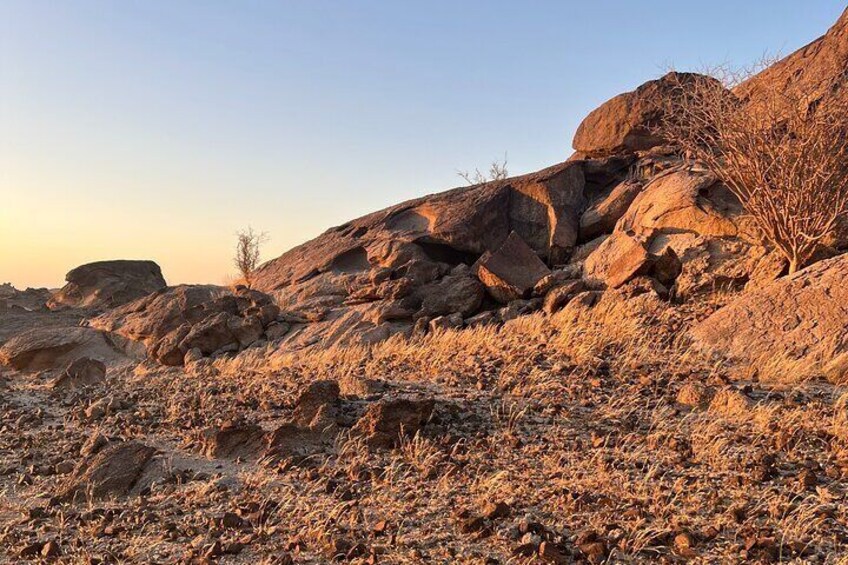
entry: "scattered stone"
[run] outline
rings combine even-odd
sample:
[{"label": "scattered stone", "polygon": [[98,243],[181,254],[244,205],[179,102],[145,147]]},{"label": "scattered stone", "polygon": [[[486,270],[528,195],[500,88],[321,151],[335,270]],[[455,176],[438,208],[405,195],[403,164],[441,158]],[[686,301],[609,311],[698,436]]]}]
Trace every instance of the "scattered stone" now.
[{"label": "scattered stone", "polygon": [[25,558],[34,557],[40,554],[45,544],[44,542],[33,542],[35,543],[30,543],[21,548],[18,552],[18,557]]},{"label": "scattered stone", "polygon": [[323,449],[325,441],[330,441],[335,437],[333,433],[334,425],[329,429],[312,429],[300,427],[292,423],[284,423],[265,436],[265,450],[263,454],[263,459],[270,462],[277,462],[284,461],[297,463],[319,452]]},{"label": "scattered stone", "polygon": [[372,529],[372,533],[376,536],[380,536],[386,534],[389,528],[387,520],[380,520],[374,525]]},{"label": "scattered stone", "polygon": [[714,390],[710,387],[699,381],[689,381],[679,391],[676,400],[680,404],[694,408],[704,408],[708,406],[714,395]]},{"label": "scattered stone", "polygon": [[482,532],[487,528],[486,523],[484,518],[480,516],[470,516],[460,519],[459,528],[460,532],[464,534],[474,534]]},{"label": "scattered stone", "polygon": [[465,326],[470,328],[490,325],[497,323],[497,315],[492,311],[485,311],[465,320],[464,321]]},{"label": "scattered stone", "polygon": [[370,447],[379,448],[390,448],[396,446],[402,435],[414,436],[429,419],[435,406],[434,399],[404,398],[383,399],[369,406],[365,413],[353,428],[352,433],[365,436]]},{"label": "scattered stone", "polygon": [[742,392],[731,387],[727,387],[716,393],[709,405],[709,412],[719,415],[726,418],[737,419],[745,419],[750,417],[751,411],[753,404],[752,400]]},{"label": "scattered stone", "polygon": [[258,424],[246,422],[239,420],[225,422],[221,427],[209,428],[202,433],[202,450],[205,456],[211,458],[249,458],[258,455],[261,451],[263,443],[264,431]]},{"label": "scattered stone", "polygon": [[539,310],[543,305],[543,300],[539,298],[526,300],[522,299],[512,301],[506,306],[498,310],[498,318],[503,322],[507,322],[516,318]]},{"label": "scattered stone", "polygon": [[124,408],[124,403],[115,396],[111,395],[99,399],[86,408],[84,412],[85,421],[93,422],[114,414],[118,411]]},{"label": "scattered stone", "polygon": [[561,548],[552,542],[546,541],[542,541],[539,547],[538,555],[544,562],[553,563],[557,565],[570,565],[574,560]]},{"label": "scattered stone", "polygon": [[545,296],[543,308],[546,313],[550,315],[558,311],[567,305],[569,301],[581,292],[585,291],[585,286],[582,280],[574,280],[554,288]]},{"label": "scattered stone", "polygon": [[188,350],[185,354],[183,358],[183,364],[187,366],[187,365],[201,361],[204,357],[203,352],[199,348],[195,347]]},{"label": "scattered stone", "polygon": [[489,520],[494,520],[508,517],[511,512],[511,509],[509,505],[503,502],[494,502],[490,501],[483,506],[482,515]]},{"label": "scattered stone", "polygon": [[239,515],[232,512],[226,512],[222,515],[217,517],[214,521],[214,523],[217,527],[227,529],[242,529],[246,524],[244,520]]},{"label": "scattered stone", "polygon": [[58,390],[68,390],[86,386],[91,386],[99,383],[105,381],[106,369],[105,364],[100,361],[86,357],[81,357],[69,363],[62,372],[51,384],[51,388]]},{"label": "scattered stone", "polygon": [[61,554],[61,550],[59,544],[55,541],[51,540],[44,544],[42,548],[40,553],[42,557],[47,558],[53,558],[57,557]]},{"label": "scattered stone", "polygon": [[340,386],[335,380],[313,381],[301,394],[297,401],[293,416],[293,421],[296,425],[313,429],[323,429],[330,425],[335,424],[339,405]]},{"label": "scattered stone", "polygon": [[449,316],[439,316],[430,320],[428,327],[430,332],[441,331],[462,327],[463,323],[462,317],[458,312]]},{"label": "scattered stone", "polygon": [[803,490],[813,490],[818,484],[818,478],[815,472],[809,469],[805,468],[799,473],[798,477],[798,481],[800,485]]},{"label": "scattered stone", "polygon": [[108,444],[107,438],[99,432],[95,431],[85,441],[80,451],[80,455],[85,458],[90,456],[96,453]]},{"label": "scattered stone", "polygon": [[56,464],[55,469],[55,473],[59,475],[63,475],[72,472],[76,465],[71,461],[63,461]]},{"label": "scattered stone", "polygon": [[97,453],[83,459],[61,490],[60,498],[77,500],[89,497],[97,499],[128,494],[155,453],[155,449],[135,441],[129,441],[109,445]]}]

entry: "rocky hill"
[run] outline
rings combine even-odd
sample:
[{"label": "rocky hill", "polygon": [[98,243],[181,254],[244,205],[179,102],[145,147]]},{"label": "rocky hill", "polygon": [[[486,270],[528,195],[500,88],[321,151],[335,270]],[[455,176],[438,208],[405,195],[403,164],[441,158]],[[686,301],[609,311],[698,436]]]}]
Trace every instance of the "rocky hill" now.
[{"label": "rocky hill", "polygon": [[[785,261],[762,241],[736,198],[706,169],[690,164],[651,132],[669,85],[712,79],[690,74],[662,77],[611,99],[586,117],[575,135],[571,158],[539,172],[425,196],[352,220],[265,263],[255,276],[255,288],[167,284],[153,261],[103,261],[74,268],[60,290],[0,288],[0,563],[218,563],[279,565],[332,563],[798,563],[845,564],[848,554],[848,261],[841,238],[826,242],[813,266],[787,276]],[[815,105],[845,93],[848,10],[827,34],[728,94],[753,105],[766,84],[815,90]]]}]

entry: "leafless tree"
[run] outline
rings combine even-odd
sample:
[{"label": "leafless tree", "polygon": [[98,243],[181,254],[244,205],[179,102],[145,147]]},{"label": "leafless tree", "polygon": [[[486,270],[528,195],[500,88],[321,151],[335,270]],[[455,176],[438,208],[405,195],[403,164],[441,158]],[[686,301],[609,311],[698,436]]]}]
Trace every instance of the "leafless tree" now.
[{"label": "leafless tree", "polygon": [[750,79],[754,71],[738,72],[722,68],[710,72],[716,79],[685,80],[678,77],[671,94],[663,100],[658,133],[680,148],[685,157],[703,163],[737,196],[766,239],[788,259],[790,274],[808,264],[822,241],[833,235],[841,218],[848,216],[848,96],[831,96],[822,102],[811,92],[803,92],[796,88],[789,94],[775,81],[761,81],[756,84],[756,93],[752,95]]},{"label": "leafless tree", "polygon": [[248,229],[237,232],[237,242],[234,263],[240,274],[244,283],[248,288],[252,288],[254,274],[260,262],[260,246],[267,241],[268,237],[265,232],[256,232],[250,227],[246,228]]},{"label": "leafless tree", "polygon": [[502,162],[498,160],[494,160],[491,164],[488,172],[484,173],[477,168],[473,173],[466,171],[457,171],[457,175],[464,179],[468,185],[475,185],[496,180],[508,179],[507,158],[506,152]]}]

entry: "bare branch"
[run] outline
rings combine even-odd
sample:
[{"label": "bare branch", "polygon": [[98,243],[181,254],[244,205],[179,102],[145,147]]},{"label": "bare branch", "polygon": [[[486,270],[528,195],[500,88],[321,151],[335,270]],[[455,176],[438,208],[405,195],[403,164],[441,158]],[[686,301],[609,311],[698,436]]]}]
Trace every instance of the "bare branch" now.
[{"label": "bare branch", "polygon": [[[753,71],[741,72],[723,68],[711,70],[718,80],[705,76],[691,81],[692,75],[668,75],[674,83],[671,96],[659,103],[661,120],[656,132],[679,148],[684,155],[705,165],[738,197],[745,209],[753,218],[765,238],[787,257],[791,273],[810,263],[821,242],[837,229],[839,219],[848,215],[848,98],[835,96],[822,105],[805,92],[786,93],[777,85],[757,84],[756,99],[745,98]],[[732,92],[726,86],[736,87]]]},{"label": "bare branch", "polygon": [[234,263],[238,270],[244,283],[248,288],[252,287],[254,274],[260,262],[260,248],[263,243],[267,242],[269,236],[264,232],[254,232],[251,226],[246,229],[236,233],[237,237],[236,253],[234,259]]},{"label": "bare branch", "polygon": [[476,185],[497,180],[502,180],[508,178],[507,159],[507,155],[505,152],[503,161],[495,160],[491,163],[488,173],[484,173],[477,169],[472,173],[465,171],[457,171],[457,175],[464,179],[468,185]]}]

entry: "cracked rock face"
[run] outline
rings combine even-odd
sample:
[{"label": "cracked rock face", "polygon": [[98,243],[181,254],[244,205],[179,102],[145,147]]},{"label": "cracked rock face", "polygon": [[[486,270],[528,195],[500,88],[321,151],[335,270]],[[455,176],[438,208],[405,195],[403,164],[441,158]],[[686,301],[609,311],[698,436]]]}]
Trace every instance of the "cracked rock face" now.
[{"label": "cracked rock face", "polygon": [[741,218],[741,207],[737,199],[709,173],[684,169],[672,170],[648,181],[617,222],[611,235],[600,243],[585,259],[583,275],[590,284],[615,288],[637,275],[650,274],[660,259],[672,253],[681,263],[680,268],[674,267],[675,275],[661,280],[666,286],[681,276],[680,295],[710,289],[717,280],[743,286],[761,254],[756,243],[747,236],[751,228]]},{"label": "cracked rock face", "polygon": [[797,367],[813,371],[822,368],[822,364],[842,355],[848,350],[848,337],[844,331],[848,324],[848,294],[844,282],[848,272],[848,255],[842,255],[815,264],[791,276],[776,281],[757,291],[746,293],[730,304],[718,310],[692,330],[693,337],[704,346],[720,351],[735,359],[755,363],[764,360],[784,358],[798,363]]}]

